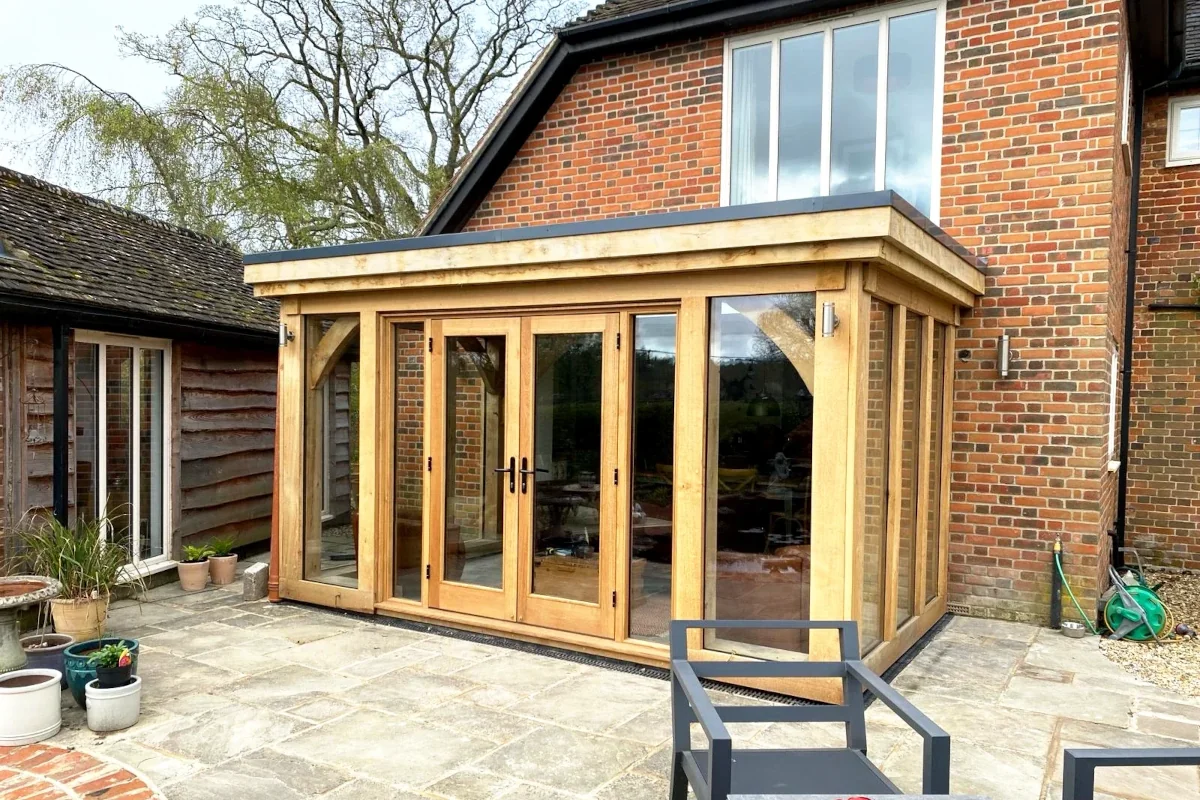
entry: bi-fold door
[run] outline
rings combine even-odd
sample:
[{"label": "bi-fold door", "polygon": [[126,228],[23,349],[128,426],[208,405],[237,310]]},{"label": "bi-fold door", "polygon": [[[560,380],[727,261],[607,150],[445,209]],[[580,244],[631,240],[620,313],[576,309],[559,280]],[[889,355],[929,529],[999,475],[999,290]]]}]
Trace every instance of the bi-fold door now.
[{"label": "bi-fold door", "polygon": [[617,390],[615,347],[619,317],[615,314],[435,320],[432,325],[431,379],[433,388],[430,475],[432,485],[429,602],[432,607],[597,636],[613,637],[615,576]]}]

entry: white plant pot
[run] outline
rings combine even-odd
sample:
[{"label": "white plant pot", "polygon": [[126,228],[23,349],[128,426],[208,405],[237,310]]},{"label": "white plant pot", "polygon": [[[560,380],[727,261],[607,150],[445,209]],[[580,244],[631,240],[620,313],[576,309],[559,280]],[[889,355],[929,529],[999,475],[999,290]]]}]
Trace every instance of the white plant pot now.
[{"label": "white plant pot", "polygon": [[140,714],[140,703],[142,684],[141,678],[135,675],[131,683],[121,687],[106,689],[99,688],[97,680],[90,681],[85,687],[87,706],[87,722],[89,729],[95,732],[107,732],[120,730],[130,727],[136,723]]},{"label": "white plant pot", "polygon": [[36,743],[56,735],[61,727],[61,686],[62,672],[50,669],[22,669],[3,674],[0,678],[0,746],[7,747]]}]

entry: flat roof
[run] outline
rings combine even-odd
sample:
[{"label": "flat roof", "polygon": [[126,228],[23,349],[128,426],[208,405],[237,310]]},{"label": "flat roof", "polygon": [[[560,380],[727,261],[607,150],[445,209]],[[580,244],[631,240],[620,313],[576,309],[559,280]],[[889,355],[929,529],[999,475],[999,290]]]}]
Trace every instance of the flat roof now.
[{"label": "flat roof", "polygon": [[985,263],[960,243],[936,225],[893,190],[789,200],[692,210],[621,216],[608,219],[536,225],[463,233],[430,235],[407,238],[248,254],[243,257],[243,265],[251,265],[473,245],[545,239],[559,237],[647,230],[708,223],[766,218],[791,215],[889,207],[899,212],[969,264],[982,271]]}]

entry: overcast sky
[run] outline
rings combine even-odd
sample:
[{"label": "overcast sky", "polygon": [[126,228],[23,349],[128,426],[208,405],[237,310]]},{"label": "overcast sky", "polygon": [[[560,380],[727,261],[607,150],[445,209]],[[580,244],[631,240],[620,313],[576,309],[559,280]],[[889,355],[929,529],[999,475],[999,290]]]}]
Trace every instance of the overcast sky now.
[{"label": "overcast sky", "polygon": [[[126,91],[144,101],[152,102],[164,93],[168,79],[160,70],[134,59],[122,58],[117,45],[118,25],[137,32],[155,34],[165,32],[172,24],[214,0],[0,0],[0,29],[4,34],[4,44],[0,51],[0,66],[47,62],[63,64],[86,74],[105,88]],[[41,173],[32,153],[24,154],[11,144],[12,139],[27,139],[33,133],[4,127],[0,132],[0,163],[24,172]],[[46,176],[61,183],[71,184],[69,176],[59,174]]]}]

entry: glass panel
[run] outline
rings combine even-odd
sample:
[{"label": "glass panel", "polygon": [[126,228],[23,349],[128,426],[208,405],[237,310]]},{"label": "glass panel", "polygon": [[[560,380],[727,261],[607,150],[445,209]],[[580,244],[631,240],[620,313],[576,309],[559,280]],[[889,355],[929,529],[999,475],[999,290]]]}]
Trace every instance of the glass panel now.
[{"label": "glass panel", "polygon": [[885,172],[886,187],[894,190],[928,217],[931,207],[934,90],[936,11],[931,11],[897,17],[889,19]]},{"label": "glass panel", "polygon": [[[709,618],[740,619],[808,619],[811,576],[810,541],[812,421],[813,415],[814,293],[712,299],[710,310],[710,328],[706,510],[707,521],[706,610]],[[718,631],[709,640],[709,647],[747,653],[763,647],[763,657],[776,655],[770,648],[805,653],[809,648],[807,631],[727,631]]]},{"label": "glass panel", "polygon": [[424,406],[426,337],[423,323],[406,323],[394,325],[395,384],[394,475],[394,542],[393,555],[394,575],[393,596],[417,601],[421,600],[422,562],[423,496],[426,459],[424,452]]},{"label": "glass panel", "polygon": [[105,442],[106,446],[106,512],[110,525],[110,540],[124,547],[132,561],[131,533],[130,529],[133,452],[132,366],[133,352],[131,347],[105,346],[106,370],[105,396],[106,422]]},{"label": "glass panel", "polygon": [[600,494],[603,334],[597,333],[536,335],[534,343],[534,403],[533,477],[533,593],[595,603],[599,601]]},{"label": "glass panel", "polygon": [[770,108],[771,61],[772,43],[733,50],[731,115],[730,203],[734,205],[772,200],[769,182]]},{"label": "glass panel", "polygon": [[304,558],[304,579],[353,588],[358,586],[358,460],[359,426],[358,410],[359,342],[358,316],[312,317],[307,319],[307,391],[305,460],[307,496],[306,500]]},{"label": "glass panel", "polygon": [[507,468],[505,432],[505,397],[506,341],[503,335],[446,337],[446,433],[445,516],[443,574],[445,580],[499,589],[503,587],[504,511],[508,476],[494,471],[499,468]]},{"label": "glass panel", "polygon": [[916,562],[916,544],[918,532],[917,504],[919,451],[919,413],[921,401],[921,343],[924,318],[909,312],[906,322],[904,348],[904,385],[903,389],[900,506],[897,593],[897,628],[911,617],[914,609],[914,593]]},{"label": "glass panel", "polygon": [[879,22],[835,29],[833,36],[833,68],[830,193],[836,194],[874,191],[877,129],[877,97],[879,42]]},{"label": "glass panel", "polygon": [[75,359],[74,410],[75,442],[76,510],[78,517],[94,520],[98,515],[99,489],[99,422],[98,389],[99,345],[76,342],[74,347]]},{"label": "glass panel", "polygon": [[631,554],[630,637],[666,642],[671,614],[671,582],[673,535],[673,481],[676,326],[676,314],[638,315],[633,320],[634,355],[633,376]]},{"label": "glass panel", "polygon": [[885,574],[887,530],[887,487],[889,471],[889,435],[892,344],[891,335],[893,314],[891,305],[872,297],[870,311],[867,363],[867,412],[865,436],[866,458],[864,476],[865,485],[862,609],[860,624],[860,644],[864,653],[881,640]]},{"label": "glass panel", "polygon": [[817,33],[781,41],[779,94],[778,199],[812,197],[821,194],[821,155],[824,33]]},{"label": "glass panel", "polygon": [[139,473],[139,518],[138,522],[140,558],[145,559],[162,555],[164,514],[163,501],[163,432],[163,350],[141,348],[139,352],[139,445],[138,469]]},{"label": "glass panel", "polygon": [[1177,117],[1178,122],[1172,147],[1173,153],[1183,155],[1194,154],[1200,151],[1200,106],[1178,108]]},{"label": "glass panel", "polygon": [[943,449],[944,369],[944,352],[947,326],[941,323],[935,323],[932,358],[931,385],[930,458],[928,495],[925,579],[926,592],[925,603],[931,602],[937,597],[940,571],[942,484],[941,471]]}]

